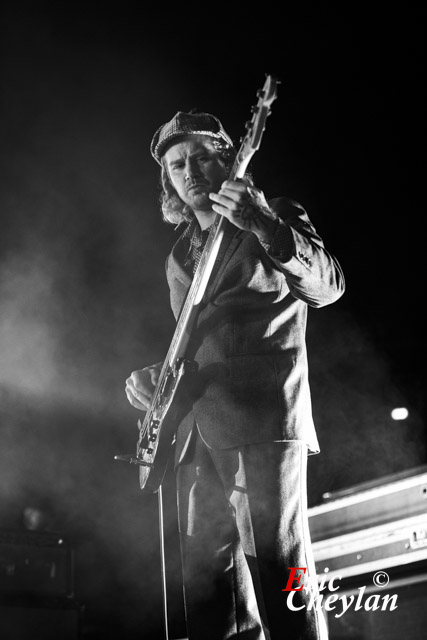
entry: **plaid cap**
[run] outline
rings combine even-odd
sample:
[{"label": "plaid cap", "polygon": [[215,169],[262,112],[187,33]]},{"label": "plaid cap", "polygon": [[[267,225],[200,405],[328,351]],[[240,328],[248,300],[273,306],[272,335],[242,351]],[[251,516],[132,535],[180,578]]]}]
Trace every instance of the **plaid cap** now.
[{"label": "plaid cap", "polygon": [[224,140],[228,145],[233,146],[233,142],[224,129],[219,119],[212,115],[207,113],[193,113],[177,112],[171,120],[158,128],[152,140],[150,147],[151,154],[158,163],[161,164],[161,157],[164,151],[165,146],[173,139],[182,136],[194,134],[206,135],[218,139]]}]

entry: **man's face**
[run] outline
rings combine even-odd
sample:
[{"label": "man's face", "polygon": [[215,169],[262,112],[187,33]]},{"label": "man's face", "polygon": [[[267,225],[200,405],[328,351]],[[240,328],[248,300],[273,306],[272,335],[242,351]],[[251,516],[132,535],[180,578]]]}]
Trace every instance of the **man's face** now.
[{"label": "man's face", "polygon": [[170,179],[180,198],[196,213],[211,212],[212,202],[209,198],[209,192],[218,192],[222,183],[227,177],[227,173],[224,163],[220,158],[210,137],[202,135],[190,135],[179,139],[167,149],[164,155],[164,160]]}]

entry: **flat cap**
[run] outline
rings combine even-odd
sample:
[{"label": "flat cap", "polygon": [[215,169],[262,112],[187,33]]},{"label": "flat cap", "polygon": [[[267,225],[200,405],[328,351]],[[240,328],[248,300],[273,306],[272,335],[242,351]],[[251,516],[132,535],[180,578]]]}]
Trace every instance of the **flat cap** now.
[{"label": "flat cap", "polygon": [[158,163],[161,164],[161,157],[167,144],[175,138],[188,135],[195,134],[206,135],[216,139],[221,139],[231,146],[233,146],[233,142],[224,129],[219,119],[208,113],[201,112],[197,113],[187,113],[179,111],[175,115],[170,121],[159,127],[153,137],[150,147],[151,154]]}]

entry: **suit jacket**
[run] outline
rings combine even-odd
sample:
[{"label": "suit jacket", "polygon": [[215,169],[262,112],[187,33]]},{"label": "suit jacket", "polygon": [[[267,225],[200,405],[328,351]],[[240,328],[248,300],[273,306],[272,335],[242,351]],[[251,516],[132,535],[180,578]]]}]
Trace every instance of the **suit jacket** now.
[{"label": "suit jacket", "polygon": [[[292,233],[293,247],[291,256],[285,263],[271,257],[253,233],[243,231],[228,223],[219,254],[207,288],[190,345],[188,355],[198,363],[199,369],[192,392],[193,408],[181,423],[177,436],[177,451],[182,448],[195,420],[202,438],[209,447],[219,449],[270,441],[304,440],[313,454],[320,451],[312,416],[305,337],[308,306],[319,307],[332,303],[341,296],[345,288],[343,274],[337,261],[326,249],[303,208],[297,203],[285,198],[279,198],[268,202],[280,219],[280,224],[288,227]],[[187,245],[180,236],[167,259],[166,268],[173,313],[178,317],[192,278],[183,267]]]}]

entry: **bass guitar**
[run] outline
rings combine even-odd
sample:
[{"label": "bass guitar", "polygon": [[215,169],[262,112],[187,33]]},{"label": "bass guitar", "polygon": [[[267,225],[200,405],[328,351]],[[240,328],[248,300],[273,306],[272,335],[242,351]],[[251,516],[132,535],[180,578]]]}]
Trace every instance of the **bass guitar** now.
[{"label": "bass guitar", "polygon": [[[143,421],[138,421],[140,435],[137,444],[136,455],[117,455],[114,459],[126,461],[140,466],[140,487],[143,492],[155,493],[161,487],[175,434],[189,401],[185,381],[198,370],[196,363],[186,358],[187,347],[197,318],[198,312],[221,245],[227,220],[218,213],[207,237],[206,244],[178,320],[175,332],[161,370],[152,398],[150,408],[147,412]],[[257,91],[258,102],[252,108],[252,119],[245,124],[246,132],[228,178],[232,180],[243,178],[252,157],[259,148],[272,102],[276,99],[278,81],[267,74],[264,86]]]}]

